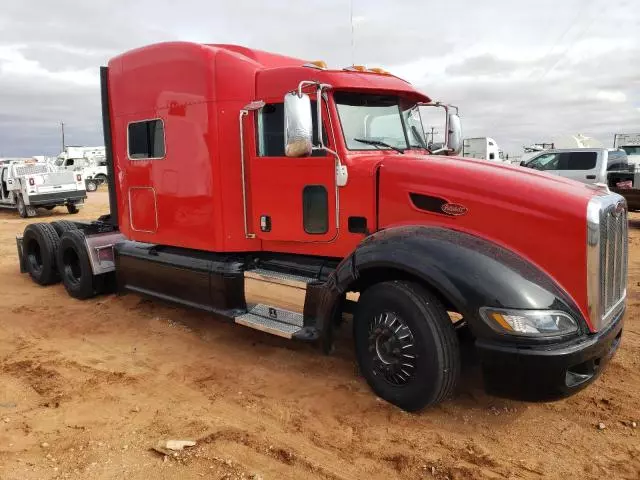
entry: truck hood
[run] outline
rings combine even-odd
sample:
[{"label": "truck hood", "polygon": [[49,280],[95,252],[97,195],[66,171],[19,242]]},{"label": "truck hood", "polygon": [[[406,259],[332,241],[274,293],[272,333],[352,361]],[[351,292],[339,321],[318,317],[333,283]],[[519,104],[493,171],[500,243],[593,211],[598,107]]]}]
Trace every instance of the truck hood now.
[{"label": "truck hood", "polygon": [[463,231],[496,243],[520,255],[550,275],[570,295],[587,319],[586,264],[586,247],[587,235],[586,214],[588,201],[601,190],[595,187],[530,169],[480,160],[438,156],[407,155],[389,155],[379,162],[379,228],[416,224],[435,225]]}]

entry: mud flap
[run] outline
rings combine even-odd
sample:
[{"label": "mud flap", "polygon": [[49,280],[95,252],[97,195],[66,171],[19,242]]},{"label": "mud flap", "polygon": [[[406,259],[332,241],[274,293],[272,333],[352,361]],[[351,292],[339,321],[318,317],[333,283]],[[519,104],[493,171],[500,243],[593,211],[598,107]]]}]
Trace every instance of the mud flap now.
[{"label": "mud flap", "polygon": [[26,261],[24,257],[23,248],[22,236],[17,235],[19,236],[16,236],[16,244],[20,267],[20,273],[26,273],[27,271],[26,265]]}]

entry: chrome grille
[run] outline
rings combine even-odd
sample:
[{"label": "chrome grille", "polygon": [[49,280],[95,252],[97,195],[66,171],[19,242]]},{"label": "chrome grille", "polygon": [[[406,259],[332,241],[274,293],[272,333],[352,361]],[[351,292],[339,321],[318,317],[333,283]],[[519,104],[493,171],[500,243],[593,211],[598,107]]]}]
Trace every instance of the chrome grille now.
[{"label": "chrome grille", "polygon": [[606,326],[621,306],[626,295],[627,279],[627,259],[628,255],[627,236],[627,213],[623,203],[618,202],[604,206],[600,212],[600,305],[601,327]]}]

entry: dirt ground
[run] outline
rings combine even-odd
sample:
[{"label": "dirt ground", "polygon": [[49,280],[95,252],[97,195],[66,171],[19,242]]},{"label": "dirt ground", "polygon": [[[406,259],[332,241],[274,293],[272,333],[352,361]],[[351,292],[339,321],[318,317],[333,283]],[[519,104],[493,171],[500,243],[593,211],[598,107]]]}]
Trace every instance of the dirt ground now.
[{"label": "dirt ground", "polygon": [[[477,368],[467,365],[456,396],[439,407],[409,415],[375,397],[358,374],[347,331],[333,356],[324,356],[311,345],[297,344],[237,325],[228,324],[204,314],[143,299],[135,295],[101,297],[83,302],[69,298],[61,285],[41,288],[19,273],[14,237],[30,222],[9,211],[0,211],[0,479],[173,479],[209,478],[244,479],[375,479],[585,478],[640,479],[640,427],[640,416],[640,214],[631,214],[630,296],[622,347],[598,382],[573,397],[553,403],[533,404],[497,399],[483,393]],[[176,458],[162,456],[150,450],[161,439],[194,439],[198,444]],[[91,219],[107,211],[107,194],[102,190],[90,195],[88,204],[77,217]],[[65,209],[43,214],[42,221],[68,217]]]}]

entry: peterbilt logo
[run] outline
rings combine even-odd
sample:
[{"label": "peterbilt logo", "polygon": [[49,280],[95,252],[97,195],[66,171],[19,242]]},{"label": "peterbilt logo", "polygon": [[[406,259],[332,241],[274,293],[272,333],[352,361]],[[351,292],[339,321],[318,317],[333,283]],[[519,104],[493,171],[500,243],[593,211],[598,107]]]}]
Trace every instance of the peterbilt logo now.
[{"label": "peterbilt logo", "polygon": [[460,216],[466,214],[468,211],[467,207],[459,204],[453,203],[446,203],[441,206],[441,209],[445,214],[453,216]]}]

